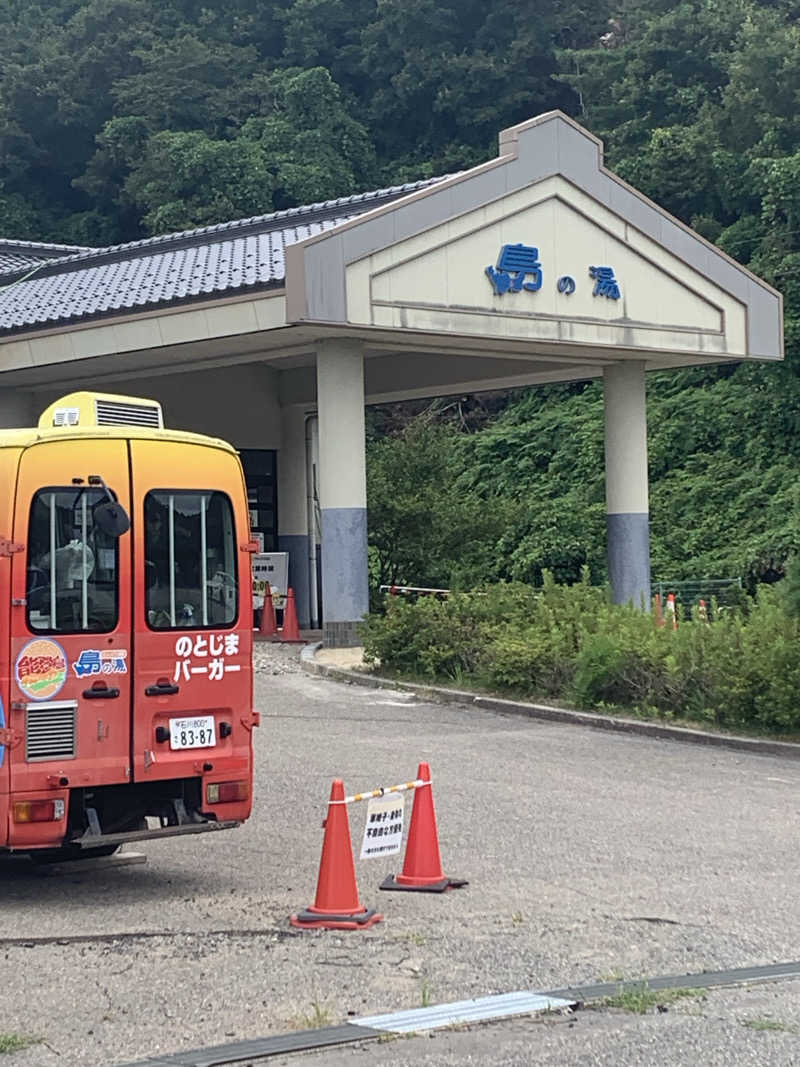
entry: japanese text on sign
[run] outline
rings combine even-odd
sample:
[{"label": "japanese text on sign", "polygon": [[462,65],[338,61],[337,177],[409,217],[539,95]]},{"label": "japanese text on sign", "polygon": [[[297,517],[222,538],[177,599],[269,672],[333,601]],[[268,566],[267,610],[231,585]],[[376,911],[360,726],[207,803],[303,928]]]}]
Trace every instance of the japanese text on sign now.
[{"label": "japanese text on sign", "polygon": [[521,244],[502,245],[496,267],[488,266],[485,271],[496,293],[500,295],[510,291],[515,293],[523,290],[535,292],[541,288],[542,282],[541,264],[538,259],[538,248]]},{"label": "japanese text on sign", "polygon": [[615,300],[619,300],[621,295],[618,282],[614,275],[614,271],[612,267],[604,266],[590,266],[589,269],[590,276],[595,280],[595,285],[592,296],[603,296]]},{"label": "japanese text on sign", "polygon": [[193,636],[183,635],[178,638],[175,645],[176,660],[173,681],[189,681],[195,676],[205,676],[211,681],[221,681],[227,673],[242,671],[241,664],[228,662],[228,657],[238,656],[239,650],[239,635],[235,633],[217,634],[212,633]]},{"label": "japanese text on sign", "polygon": [[396,854],[401,850],[404,824],[404,797],[395,794],[371,799],[368,803],[365,829],[360,858],[366,858]]},{"label": "japanese text on sign", "polygon": [[[541,290],[543,282],[543,267],[537,246],[516,243],[502,245],[498,257],[496,266],[486,266],[485,272],[497,297],[508,293],[515,294],[525,291],[535,293]],[[594,281],[593,296],[616,300],[621,298],[620,284],[611,266],[593,266],[588,267],[590,276]],[[562,275],[555,280],[558,293],[569,296],[577,291],[577,283],[572,275]]]}]

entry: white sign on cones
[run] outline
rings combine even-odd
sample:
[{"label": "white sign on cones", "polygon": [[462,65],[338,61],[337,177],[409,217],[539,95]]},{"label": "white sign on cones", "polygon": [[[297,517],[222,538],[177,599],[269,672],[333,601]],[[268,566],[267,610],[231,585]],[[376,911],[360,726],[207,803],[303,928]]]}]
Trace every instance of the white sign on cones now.
[{"label": "white sign on cones", "polygon": [[396,794],[369,799],[360,859],[396,854],[401,852],[404,822],[404,796]]}]

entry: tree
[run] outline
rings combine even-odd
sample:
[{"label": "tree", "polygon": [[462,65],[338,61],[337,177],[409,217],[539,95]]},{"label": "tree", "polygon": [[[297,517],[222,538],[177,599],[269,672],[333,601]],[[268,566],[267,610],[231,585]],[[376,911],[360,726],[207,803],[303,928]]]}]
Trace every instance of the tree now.
[{"label": "tree", "polygon": [[314,68],[305,71],[295,70],[275,73],[267,82],[271,105],[265,116],[249,118],[242,128],[239,140],[258,146],[274,176],[276,208],[281,208],[346,195],[355,189],[367,187],[374,175],[375,158],[367,131],[348,111],[339,88],[325,68]]},{"label": "tree", "polygon": [[264,153],[258,144],[241,138],[230,141],[212,140],[203,131],[179,132],[164,131],[153,135],[147,140],[142,153],[131,166],[131,172],[123,187],[124,194],[142,213],[142,222],[149,232],[155,234],[202,226],[222,221],[270,212],[272,205],[273,178]]},{"label": "tree", "polygon": [[400,435],[371,442],[367,454],[368,513],[372,584],[409,584],[434,588],[467,587],[498,576],[498,554],[496,546],[509,512],[509,504],[474,492],[460,482],[459,435],[451,427],[431,424],[424,416],[411,423]]}]

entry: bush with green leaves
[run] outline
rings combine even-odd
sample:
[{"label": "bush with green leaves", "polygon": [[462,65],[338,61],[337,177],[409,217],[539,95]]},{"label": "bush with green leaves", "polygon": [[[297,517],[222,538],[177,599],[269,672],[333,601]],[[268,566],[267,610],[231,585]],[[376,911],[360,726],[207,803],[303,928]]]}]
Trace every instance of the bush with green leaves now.
[{"label": "bush with green leaves", "polygon": [[606,590],[591,586],[585,570],[583,580],[571,586],[557,585],[547,573],[541,591],[517,583],[498,583],[442,600],[420,599],[414,603],[390,596],[384,613],[370,616],[364,626],[366,657],[393,672],[426,680],[459,683],[519,697],[560,699],[583,708],[616,708],[669,720],[689,720],[759,733],[800,733],[800,618],[787,609],[782,590],[764,586],[746,607],[713,611],[711,624],[698,617],[680,619],[677,629],[629,606],[611,605]]}]

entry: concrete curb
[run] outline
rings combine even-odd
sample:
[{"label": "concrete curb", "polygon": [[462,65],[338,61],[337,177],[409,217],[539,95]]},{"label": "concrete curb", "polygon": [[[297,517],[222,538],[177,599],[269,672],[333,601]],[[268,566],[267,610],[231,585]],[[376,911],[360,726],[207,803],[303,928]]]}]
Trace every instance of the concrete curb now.
[{"label": "concrete curb", "polygon": [[590,712],[584,712],[541,704],[535,704],[476,694],[471,692],[408,682],[321,664],[315,658],[317,651],[322,647],[321,643],[306,645],[301,652],[301,666],[305,671],[338,681],[377,689],[390,688],[413,693],[421,699],[438,703],[468,705],[507,715],[517,715],[540,720],[636,735],[658,740],[667,740],[730,749],[754,754],[800,760],[800,744],[719,734],[645,721],[632,720]]}]

